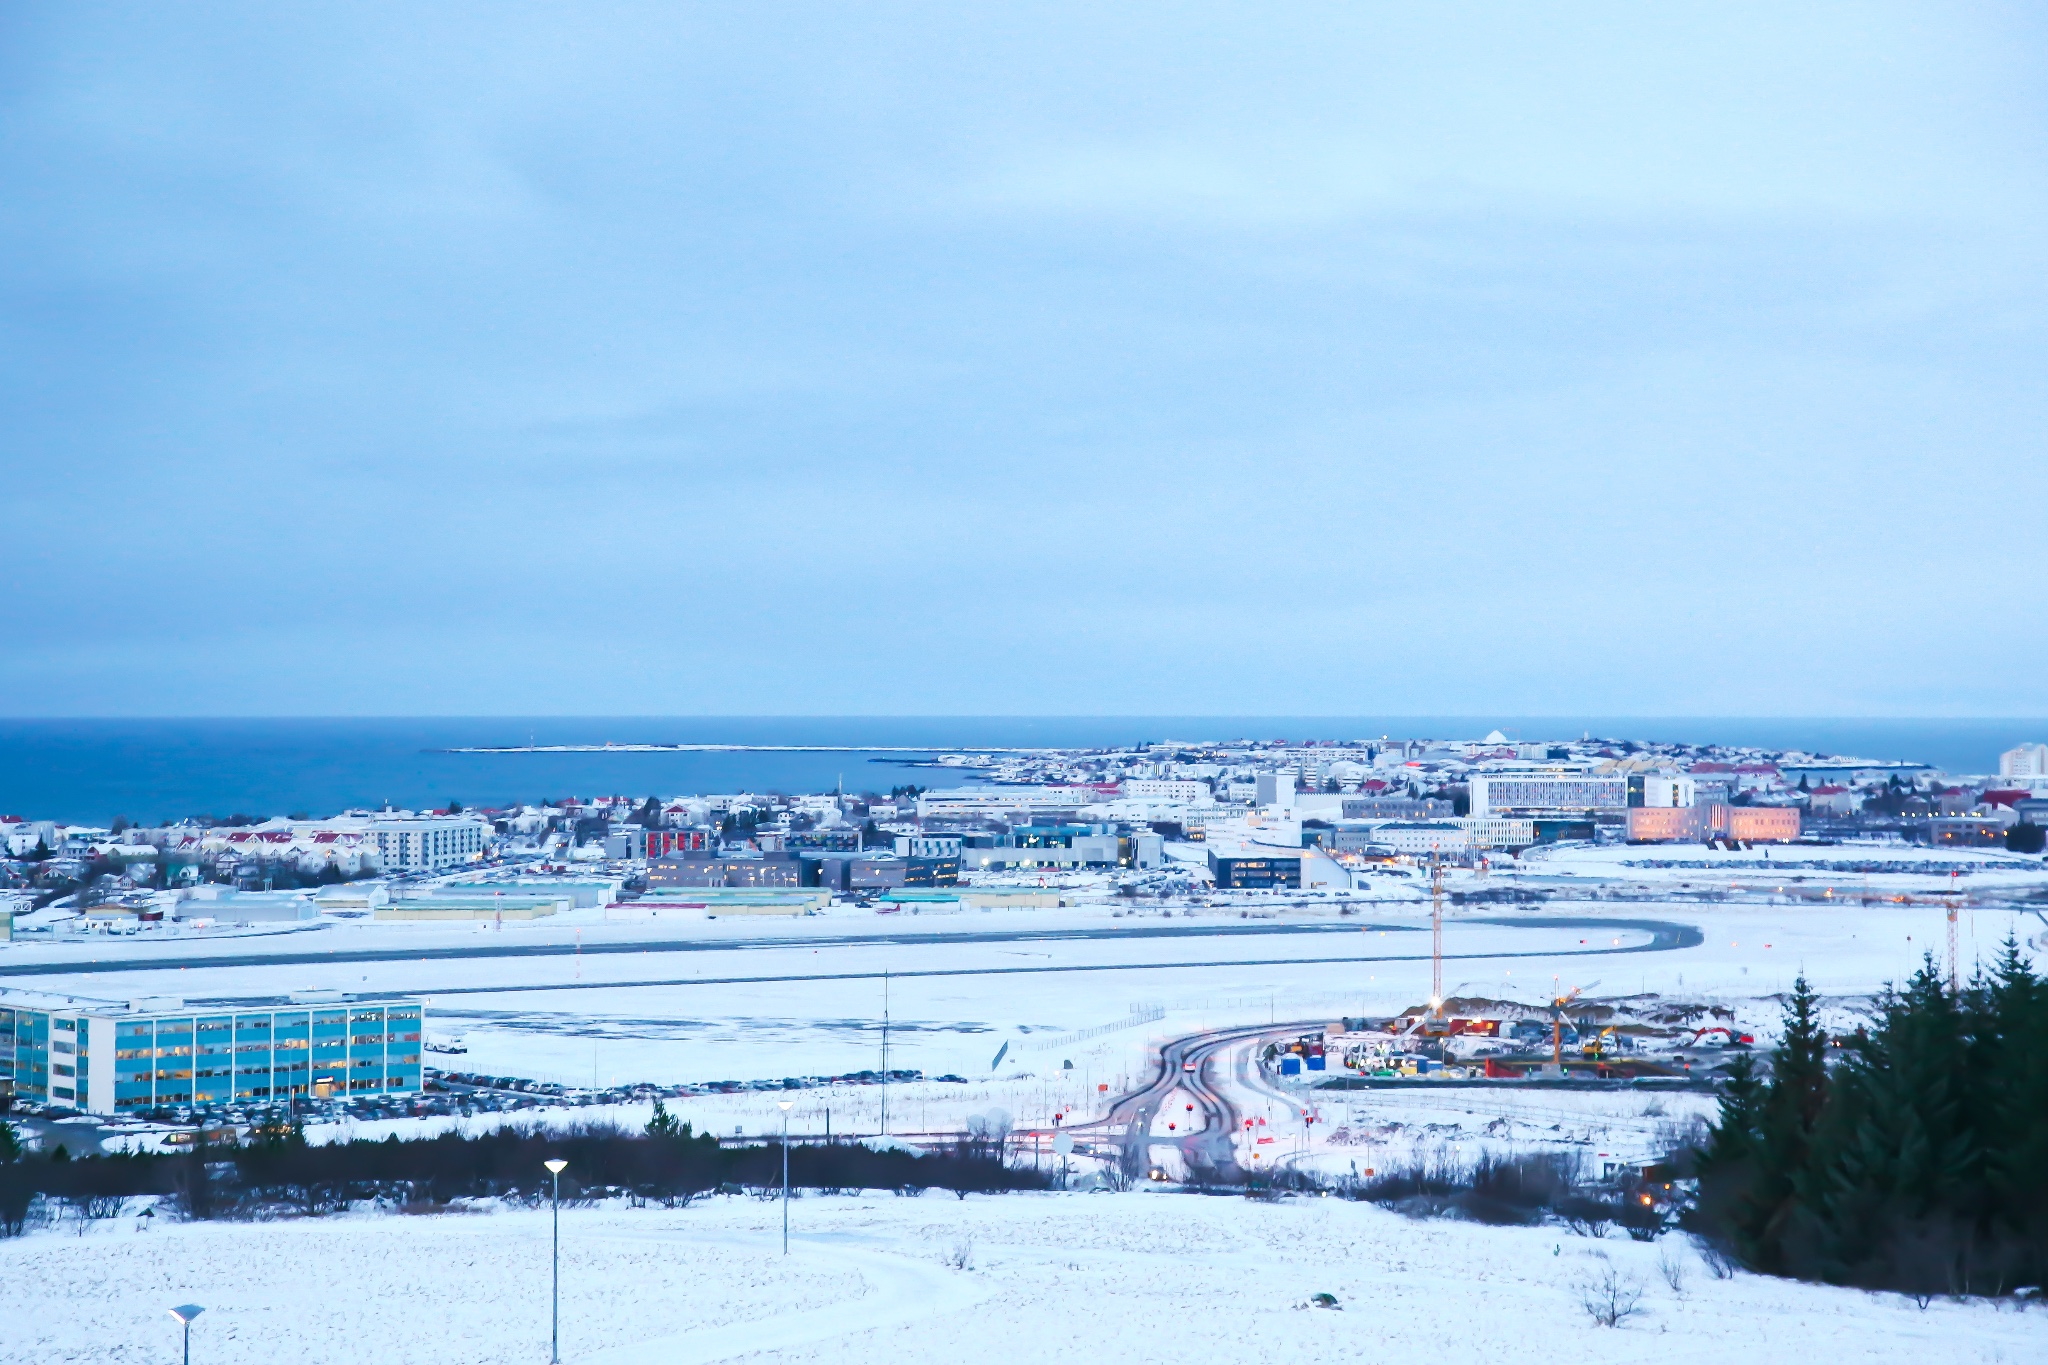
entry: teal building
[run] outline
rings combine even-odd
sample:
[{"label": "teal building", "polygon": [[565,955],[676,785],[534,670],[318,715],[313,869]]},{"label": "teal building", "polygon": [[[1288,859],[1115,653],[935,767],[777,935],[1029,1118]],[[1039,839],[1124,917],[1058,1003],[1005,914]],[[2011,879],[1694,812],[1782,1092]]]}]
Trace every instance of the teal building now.
[{"label": "teal building", "polygon": [[0,1083],[16,1102],[109,1115],[166,1107],[282,1104],[294,1099],[337,1099],[419,1094],[422,1082],[424,1004],[418,999],[322,1002],[260,1001],[198,1007],[160,997],[119,1004],[0,993]]}]

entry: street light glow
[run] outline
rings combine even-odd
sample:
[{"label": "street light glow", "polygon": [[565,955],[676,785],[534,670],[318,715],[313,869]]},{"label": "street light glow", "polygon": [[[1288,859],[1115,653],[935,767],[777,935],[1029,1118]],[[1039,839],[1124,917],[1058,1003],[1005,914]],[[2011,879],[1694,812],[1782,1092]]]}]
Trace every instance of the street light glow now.
[{"label": "street light glow", "polygon": [[567,1162],[562,1159],[550,1159],[543,1163],[545,1168],[553,1175],[557,1176],[566,1168]]}]

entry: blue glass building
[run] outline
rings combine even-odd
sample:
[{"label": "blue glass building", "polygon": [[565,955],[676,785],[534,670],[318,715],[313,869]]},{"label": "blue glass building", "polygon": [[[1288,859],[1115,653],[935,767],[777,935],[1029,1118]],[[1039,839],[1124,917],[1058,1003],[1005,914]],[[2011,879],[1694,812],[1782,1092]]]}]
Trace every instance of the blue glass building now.
[{"label": "blue glass building", "polygon": [[18,1102],[108,1114],[181,1106],[267,1105],[296,1099],[412,1095],[421,1090],[424,1007],[419,999],[319,1003],[260,1001],[199,1009],[172,1000],[145,1000],[126,1005],[0,994],[0,1081]]}]

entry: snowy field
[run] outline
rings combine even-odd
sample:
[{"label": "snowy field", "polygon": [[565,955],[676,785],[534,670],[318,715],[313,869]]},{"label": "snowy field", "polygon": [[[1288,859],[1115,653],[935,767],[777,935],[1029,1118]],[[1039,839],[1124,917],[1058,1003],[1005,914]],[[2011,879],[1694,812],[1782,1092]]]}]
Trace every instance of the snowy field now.
[{"label": "snowy field", "polygon": [[[713,1199],[683,1210],[572,1207],[562,1214],[562,1359],[570,1365],[684,1365],[721,1360],[935,1363],[1106,1360],[1173,1365],[1194,1359],[1426,1362],[1551,1358],[1628,1362],[1914,1362],[1918,1365],[2005,1365],[2048,1357],[2048,1310],[1913,1300],[1746,1276],[1718,1281],[1678,1236],[1653,1245],[1562,1232],[1412,1221],[1374,1207],[1321,1198],[1268,1203],[1145,1192],[1133,1194],[807,1198],[791,1204],[792,1254],[780,1255],[780,1205],[745,1198]],[[238,1225],[160,1225],[148,1232],[44,1233],[0,1244],[8,1311],[0,1315],[0,1362],[150,1365],[179,1358],[173,1303],[205,1305],[193,1331],[193,1360],[204,1365],[414,1365],[540,1365],[548,1359],[549,1215],[524,1209],[427,1216],[384,1214]],[[1581,1291],[1609,1268],[1642,1294],[1638,1313],[1613,1330],[1595,1325],[1580,1305]],[[1301,1306],[1317,1292],[1336,1296],[1338,1311]]]},{"label": "snowy field", "polygon": [[[1351,918],[1311,906],[1274,910],[1271,919],[1089,908],[887,917],[847,910],[799,919],[469,926],[339,924],[318,932],[176,946],[105,940],[83,944],[18,943],[0,952],[0,967],[122,957],[163,963],[145,970],[15,977],[32,989],[119,1000],[150,994],[222,1000],[313,988],[427,995],[430,1038],[461,1041],[467,1052],[429,1056],[449,1069],[595,1087],[830,1075],[880,1067],[886,994],[890,1067],[964,1079],[890,1087],[892,1133],[958,1132],[970,1116],[1000,1110],[1020,1128],[1048,1124],[1055,1111],[1086,1120],[1147,1077],[1161,1041],[1212,1028],[1400,1012],[1429,995],[1428,918],[1422,907],[1381,905]],[[1940,906],[1796,901],[1704,903],[1639,899],[1462,908],[1446,918],[1445,992],[1542,1004],[1556,990],[1581,987],[1584,1000],[1648,995],[1722,1009],[1763,1038],[1775,1027],[1779,996],[1803,969],[1826,1000],[1831,1024],[1850,1027],[1872,992],[1946,949]],[[1540,1141],[1530,1124],[1498,1108],[1527,1102],[1485,1090],[1457,1120],[1396,1112],[1406,1101],[1382,1092],[1352,1099],[1326,1130],[1424,1133],[1435,1122],[1446,1141],[1466,1141],[1504,1118],[1519,1140]],[[796,1091],[796,1133],[880,1131],[880,1087],[841,1085]],[[701,1130],[758,1135],[780,1125],[773,1095],[693,1096],[670,1107]],[[582,946],[650,942],[679,951],[349,961],[342,952]],[[1960,926],[1965,964],[1989,957],[2008,930],[2025,939],[2042,931],[2032,911],[1968,910]],[[311,944],[337,955],[290,965],[191,967],[203,952],[302,952]],[[1695,927],[1704,941],[1671,951],[1628,952],[1649,942],[1648,919]],[[555,1112],[550,1121],[592,1118],[644,1123],[643,1107]],[[1190,937],[1060,938],[1061,932],[1200,929]],[[408,1123],[339,1125],[334,1135],[419,1131]],[[881,933],[889,942],[844,942]]]},{"label": "snowy field", "polygon": [[[969,941],[972,932],[1204,926],[1200,918],[1010,911],[903,920],[845,914],[765,923],[671,926],[665,931],[693,951],[357,962],[339,958],[285,966],[181,967],[14,978],[33,989],[109,1000],[159,994],[209,1001],[315,988],[427,995],[431,1036],[464,1043],[467,1053],[442,1065],[581,1086],[836,1074],[879,1065],[886,973],[892,1066],[979,1079],[1086,1066],[1099,1081],[1142,1067],[1148,1043],[1210,1026],[1399,1011],[1429,995],[1427,915],[1416,909],[1381,907],[1353,922],[1305,910],[1276,917],[1270,928],[1320,924],[1337,933],[1243,933],[1269,924],[1217,919],[1229,936]],[[1544,1002],[1554,987],[1582,987],[1586,999],[1649,993],[1734,1007],[1745,1024],[1769,1024],[1779,995],[1802,969],[1825,996],[1861,996],[1911,973],[1925,951],[1945,951],[1943,910],[1927,905],[1587,903],[1465,909],[1446,918],[1446,993]],[[262,942],[263,948],[436,949],[467,943],[575,945],[575,929],[538,923],[494,931],[359,925]],[[2009,929],[2025,940],[2043,928],[2034,914],[1984,909],[1963,916],[1964,962],[1988,958]],[[1649,941],[1626,920],[1663,920],[1698,928],[1706,941],[1677,951],[1594,954]],[[67,960],[55,946],[19,944],[0,954],[0,980],[13,963]],[[835,938],[913,928],[941,941],[844,944]],[[647,927],[614,925],[583,930],[583,943],[645,940]],[[1162,1017],[1079,1042],[1062,1036],[1116,1024],[1148,1010]],[[145,953],[141,944],[102,943],[63,950],[100,957]]]}]

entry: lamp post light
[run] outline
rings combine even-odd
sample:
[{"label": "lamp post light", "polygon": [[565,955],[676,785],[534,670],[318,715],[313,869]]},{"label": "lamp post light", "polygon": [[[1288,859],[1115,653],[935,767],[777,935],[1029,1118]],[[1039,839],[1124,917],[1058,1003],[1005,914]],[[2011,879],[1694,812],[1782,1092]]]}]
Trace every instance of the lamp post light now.
[{"label": "lamp post light", "polygon": [[789,1114],[792,1107],[792,1101],[778,1101],[783,1121],[782,1146],[783,1187],[782,1200],[783,1228],[782,1232],[783,1252],[786,1256],[788,1249],[789,1191]]},{"label": "lamp post light", "polygon": [[184,1304],[169,1309],[169,1314],[181,1323],[183,1331],[183,1345],[184,1365],[190,1365],[190,1326],[192,1321],[204,1311],[202,1306],[194,1304]]},{"label": "lamp post light", "polygon": [[559,1365],[559,1177],[567,1162],[561,1159],[550,1159],[542,1163],[551,1175],[553,1183],[552,1281],[551,1298],[551,1365]]}]

